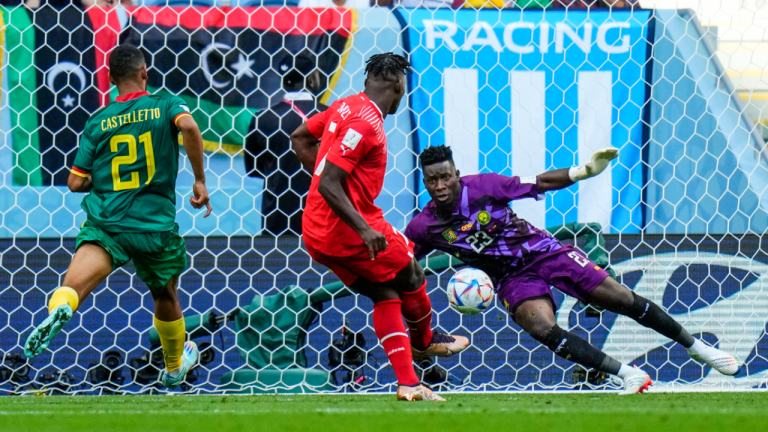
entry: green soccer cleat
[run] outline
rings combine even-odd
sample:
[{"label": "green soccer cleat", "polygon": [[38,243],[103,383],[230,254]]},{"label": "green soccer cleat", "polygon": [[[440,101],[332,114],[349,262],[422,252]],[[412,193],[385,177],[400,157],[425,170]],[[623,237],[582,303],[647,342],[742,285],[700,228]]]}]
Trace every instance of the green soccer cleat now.
[{"label": "green soccer cleat", "polygon": [[73,316],[73,311],[69,305],[61,305],[54,310],[30,335],[27,340],[24,349],[25,356],[31,359],[39,355],[48,347],[50,343],[63,327]]},{"label": "green soccer cleat", "polygon": [[182,356],[182,366],[172,375],[165,370],[163,371],[161,379],[163,386],[170,390],[174,389],[183,382],[188,372],[197,365],[199,358],[199,351],[195,342],[189,341],[184,344],[184,350]]}]

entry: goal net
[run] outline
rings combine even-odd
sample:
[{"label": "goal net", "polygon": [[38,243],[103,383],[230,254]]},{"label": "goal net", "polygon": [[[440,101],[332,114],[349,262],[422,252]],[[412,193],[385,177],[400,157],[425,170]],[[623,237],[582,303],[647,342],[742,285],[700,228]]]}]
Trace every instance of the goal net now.
[{"label": "goal net", "polygon": [[[391,224],[401,230],[428,201],[415,156],[428,145],[451,144],[462,174],[489,172],[525,176],[584,163],[594,150],[613,145],[622,153],[604,174],[534,202],[516,201],[512,209],[530,222],[580,247],[630,289],[660,304],[696,336],[738,356],[746,365],[737,377],[726,377],[690,359],[683,348],[627,319],[556,293],[558,324],[582,336],[618,360],[644,368],[663,389],[749,389],[765,387],[767,373],[768,261],[762,237],[768,225],[768,164],[761,115],[768,90],[764,42],[768,8],[761,2],[647,2],[630,9],[520,7],[439,9],[375,8],[353,9],[230,7],[235,1],[199,6],[155,6],[148,0],[133,8],[0,8],[2,50],[0,120],[0,384],[1,391],[92,394],[162,392],[157,378],[163,366],[159,340],[152,327],[153,300],[130,263],[114,272],[82,306],[44,354],[30,361],[23,357],[23,344],[32,329],[47,316],[46,299],[62,283],[84,215],[80,195],[68,192],[66,182],[85,120],[116,96],[107,76],[107,53],[120,42],[140,46],[148,60],[150,92],[181,96],[189,105],[205,139],[207,180],[215,213],[207,219],[188,205],[192,172],[183,151],[177,193],[178,221],[188,244],[189,267],[180,279],[180,297],[189,335],[203,350],[201,361],[181,390],[191,392],[347,392],[392,390],[396,380],[372,329],[371,302],[346,290],[334,275],[309,258],[298,235],[301,196],[306,193],[306,178],[286,144],[287,112],[304,116],[296,101],[315,99],[324,104],[363,90],[365,60],[372,54],[390,51],[407,54],[413,66],[405,106],[385,120],[389,157],[384,189],[377,201]],[[522,331],[500,306],[470,317],[449,308],[444,287],[461,263],[436,253],[428,258],[428,288],[437,328],[471,337],[471,347],[461,355],[417,364],[424,381],[447,391],[615,389],[615,381],[559,358]],[[305,77],[310,93],[288,88]]]}]

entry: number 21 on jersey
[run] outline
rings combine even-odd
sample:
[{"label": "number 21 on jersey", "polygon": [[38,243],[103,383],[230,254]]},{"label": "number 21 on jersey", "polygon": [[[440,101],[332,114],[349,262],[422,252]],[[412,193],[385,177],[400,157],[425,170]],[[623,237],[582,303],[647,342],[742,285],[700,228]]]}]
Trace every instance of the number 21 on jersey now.
[{"label": "number 21 on jersey", "polygon": [[[118,191],[134,189],[140,187],[139,174],[137,171],[130,171],[130,180],[124,181],[121,179],[120,170],[120,165],[129,165],[135,163],[138,155],[136,138],[132,135],[128,134],[120,134],[112,137],[110,141],[110,149],[113,154],[120,150],[121,145],[127,144],[128,148],[128,155],[117,156],[112,159],[112,175],[114,191]],[[148,177],[145,184],[149,184],[153,177],[155,172],[155,165],[151,134],[151,132],[146,132],[138,137],[139,143],[143,144],[145,151],[146,168]]]}]

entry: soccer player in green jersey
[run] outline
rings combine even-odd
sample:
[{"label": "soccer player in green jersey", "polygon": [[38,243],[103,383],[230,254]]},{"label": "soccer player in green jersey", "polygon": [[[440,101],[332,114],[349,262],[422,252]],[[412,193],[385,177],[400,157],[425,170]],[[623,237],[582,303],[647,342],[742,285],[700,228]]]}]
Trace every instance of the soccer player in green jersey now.
[{"label": "soccer player in green jersey", "polygon": [[147,68],[142,52],[133,46],[124,45],[114,48],[109,59],[109,81],[118,88],[119,95],[113,103],[93,114],[85,125],[68,182],[71,191],[86,193],[81,205],[88,216],[76,240],[76,252],[60,287],[53,292],[48,302],[49,316],[30,335],[25,345],[25,355],[30,358],[40,355],[65,324],[71,319],[79,304],[114,270],[132,260],[139,278],[148,285],[155,302],[154,324],[160,337],[165,360],[165,370],[161,379],[164,386],[173,389],[183,381],[187,372],[196,364],[199,356],[197,346],[192,342],[185,343],[185,327],[176,289],[178,277],[186,268],[186,246],[175,221],[176,207],[176,184],[179,154],[178,135],[182,134],[184,147],[194,172],[193,196],[189,201],[195,209],[207,207],[206,218],[211,212],[203,165],[203,143],[201,133],[181,98],[153,96],[146,92]]}]

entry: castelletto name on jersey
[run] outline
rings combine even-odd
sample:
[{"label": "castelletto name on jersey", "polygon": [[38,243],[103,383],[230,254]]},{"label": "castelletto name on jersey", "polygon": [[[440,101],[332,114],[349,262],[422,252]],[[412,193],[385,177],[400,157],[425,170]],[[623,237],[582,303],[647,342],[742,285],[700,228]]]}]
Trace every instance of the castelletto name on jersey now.
[{"label": "castelletto name on jersey", "polygon": [[145,109],[133,111],[124,115],[106,118],[101,121],[101,130],[105,131],[119,127],[125,124],[137,123],[152,120],[161,119],[161,112],[159,108],[155,108],[153,109]]}]

